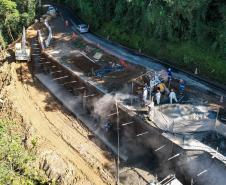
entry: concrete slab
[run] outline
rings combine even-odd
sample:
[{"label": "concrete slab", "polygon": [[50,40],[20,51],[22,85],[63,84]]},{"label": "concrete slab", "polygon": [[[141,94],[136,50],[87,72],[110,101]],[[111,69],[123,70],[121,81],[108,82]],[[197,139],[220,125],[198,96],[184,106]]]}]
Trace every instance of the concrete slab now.
[{"label": "concrete slab", "polygon": [[168,133],[163,133],[162,135],[170,140],[174,143],[176,144],[185,150],[189,151],[203,151],[208,153],[212,156],[212,160],[214,158],[216,158],[221,161],[225,164],[226,164],[226,157],[219,153],[219,152],[208,146],[195,139],[190,138],[192,137],[185,138],[184,136],[180,135],[175,135]]}]

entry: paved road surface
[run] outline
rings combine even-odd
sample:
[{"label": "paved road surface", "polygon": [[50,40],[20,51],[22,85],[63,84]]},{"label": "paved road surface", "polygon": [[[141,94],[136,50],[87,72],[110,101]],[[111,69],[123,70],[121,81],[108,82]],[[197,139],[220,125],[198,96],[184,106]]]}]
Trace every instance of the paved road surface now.
[{"label": "paved road surface", "polygon": [[[159,63],[161,63],[159,60],[151,58],[146,57],[138,54],[133,51],[118,44],[97,36],[95,34],[89,33],[84,33],[86,34],[81,34],[81,37],[90,43],[97,45],[102,49],[107,52],[131,63],[140,65],[146,68],[146,69],[150,69],[158,71],[164,70],[168,69],[163,65]],[[226,91],[204,82],[200,82],[200,80],[196,79],[193,77],[180,71],[176,70],[173,71],[174,78],[180,79],[184,79],[188,85],[196,87],[203,91],[208,91],[208,93],[212,93],[219,96],[224,95],[226,96]],[[72,14],[69,10],[64,7],[57,5],[55,5],[60,12],[61,12],[65,19],[69,20],[72,25],[73,27],[74,25],[82,23],[82,21]],[[73,30],[77,32],[74,28]]]}]

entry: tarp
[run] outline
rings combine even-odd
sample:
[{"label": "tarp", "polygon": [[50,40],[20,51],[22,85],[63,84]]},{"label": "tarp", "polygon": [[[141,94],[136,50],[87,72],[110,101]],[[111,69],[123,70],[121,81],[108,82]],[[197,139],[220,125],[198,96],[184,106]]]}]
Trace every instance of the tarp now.
[{"label": "tarp", "polygon": [[192,105],[173,104],[175,105],[171,105],[155,107],[154,114],[154,118],[153,120],[156,126],[162,130],[173,133],[177,133],[196,132],[212,130],[214,129],[216,121],[216,113],[213,111],[208,107],[202,106],[197,106],[195,107]]},{"label": "tarp", "polygon": [[107,74],[111,72],[119,72],[124,70],[123,66],[122,66],[118,64],[114,65],[116,66],[110,67],[112,66],[105,67],[102,69],[95,71],[95,74],[96,76],[101,78],[102,77]]}]

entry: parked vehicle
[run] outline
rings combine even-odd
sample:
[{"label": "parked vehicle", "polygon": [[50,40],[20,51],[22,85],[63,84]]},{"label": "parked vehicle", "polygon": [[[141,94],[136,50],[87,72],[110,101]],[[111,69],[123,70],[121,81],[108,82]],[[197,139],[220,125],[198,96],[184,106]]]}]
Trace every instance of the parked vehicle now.
[{"label": "parked vehicle", "polygon": [[15,59],[18,61],[30,61],[30,47],[26,41],[26,31],[24,27],[23,30],[22,41],[20,43],[16,43],[15,46],[14,50],[15,52]]},{"label": "parked vehicle", "polygon": [[57,11],[55,7],[54,9],[54,7],[50,5],[51,6],[48,6],[47,14],[54,16],[56,16]]},{"label": "parked vehicle", "polygon": [[89,26],[85,24],[80,24],[76,26],[76,29],[81,33],[87,33],[89,30]]}]

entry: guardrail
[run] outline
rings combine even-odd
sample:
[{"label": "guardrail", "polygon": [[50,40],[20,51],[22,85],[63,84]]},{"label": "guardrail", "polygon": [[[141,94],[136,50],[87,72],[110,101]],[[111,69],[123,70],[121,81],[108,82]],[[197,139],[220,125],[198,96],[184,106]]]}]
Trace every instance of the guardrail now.
[{"label": "guardrail", "polygon": [[48,23],[48,21],[49,20],[45,19],[44,23],[47,28],[49,32],[48,38],[45,40],[45,44],[47,48],[48,47],[52,38],[52,30]]}]

